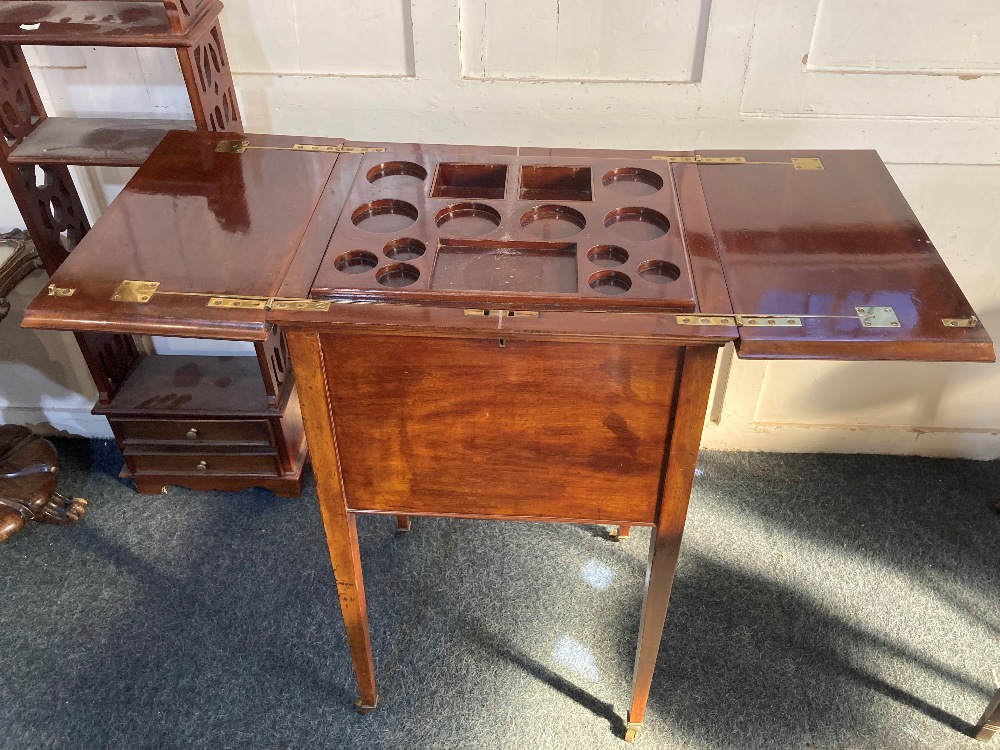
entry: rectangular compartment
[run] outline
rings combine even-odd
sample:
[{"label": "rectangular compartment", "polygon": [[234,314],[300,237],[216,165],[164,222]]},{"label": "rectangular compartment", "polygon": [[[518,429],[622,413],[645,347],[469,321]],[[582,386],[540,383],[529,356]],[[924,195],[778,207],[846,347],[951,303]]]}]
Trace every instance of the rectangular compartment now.
[{"label": "rectangular compartment", "polygon": [[490,199],[499,200],[504,198],[507,175],[507,164],[474,164],[440,163],[436,171],[430,197],[439,198]]},{"label": "rectangular compartment", "polygon": [[561,166],[546,166],[531,165],[521,167],[521,177],[519,197],[523,200],[592,201],[591,169],[587,167]]},{"label": "rectangular compartment", "polygon": [[578,291],[576,243],[507,242],[464,240],[458,241],[441,240],[437,260],[431,282],[431,289],[459,291],[463,290],[526,293],[574,293]]},{"label": "rectangular compartment", "polygon": [[109,405],[96,405],[93,413],[115,418],[132,418],[142,416],[160,418],[168,416],[178,419],[217,416],[247,417],[251,415],[270,416],[276,412],[269,403],[257,358],[248,356],[215,356],[151,355],[142,358]]}]

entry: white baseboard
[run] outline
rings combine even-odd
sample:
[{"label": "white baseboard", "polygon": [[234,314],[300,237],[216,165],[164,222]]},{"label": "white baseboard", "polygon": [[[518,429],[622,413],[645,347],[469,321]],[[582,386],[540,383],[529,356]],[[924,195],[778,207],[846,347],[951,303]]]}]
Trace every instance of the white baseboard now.
[{"label": "white baseboard", "polygon": [[903,455],[991,460],[1000,458],[1000,432],[985,430],[917,430],[892,427],[860,427],[856,428],[776,425],[756,425],[735,429],[708,423],[702,438],[702,448],[718,450],[809,453],[857,453]]}]

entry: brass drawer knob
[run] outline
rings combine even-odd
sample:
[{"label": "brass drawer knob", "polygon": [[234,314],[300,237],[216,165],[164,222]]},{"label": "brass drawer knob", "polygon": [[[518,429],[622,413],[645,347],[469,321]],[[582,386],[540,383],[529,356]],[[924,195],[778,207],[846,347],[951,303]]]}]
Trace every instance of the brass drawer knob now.
[{"label": "brass drawer knob", "polygon": [[195,467],[197,471],[208,471],[208,466],[207,461],[203,460],[198,463],[196,467]]},{"label": "brass drawer knob", "polygon": [[187,438],[193,440],[198,438],[199,434],[197,428],[190,428],[186,434]]}]

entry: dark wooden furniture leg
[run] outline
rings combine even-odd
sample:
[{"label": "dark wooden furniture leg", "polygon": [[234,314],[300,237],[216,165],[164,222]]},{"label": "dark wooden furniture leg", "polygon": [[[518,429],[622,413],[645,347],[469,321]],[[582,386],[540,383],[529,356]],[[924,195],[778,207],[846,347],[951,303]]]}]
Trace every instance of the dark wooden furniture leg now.
[{"label": "dark wooden furniture leg", "polygon": [[411,516],[407,515],[397,515],[397,533],[403,533],[411,531]]},{"label": "dark wooden furniture leg", "polygon": [[998,690],[991,701],[975,729],[975,739],[985,742],[989,741],[1000,728],[1000,690]]},{"label": "dark wooden furniture leg", "polygon": [[306,332],[290,332],[287,336],[294,371],[299,390],[307,439],[309,443],[319,502],[346,631],[360,693],[355,708],[362,713],[374,710],[377,704],[372,652],[356,526],[356,516],[348,510],[343,486],[332,411],[325,384],[326,368],[318,334]]},{"label": "dark wooden furniture leg", "polygon": [[640,627],[634,671],[632,701],[628,715],[625,741],[632,742],[637,737],[643,721],[663,630],[687,512],[717,353],[717,347],[689,347],[685,351],[676,408],[674,415],[656,526],[651,540],[647,573],[647,589],[640,619]]},{"label": "dark wooden furniture leg", "polygon": [[619,524],[613,534],[613,537],[618,540],[622,540],[626,539],[630,537],[631,524]]}]

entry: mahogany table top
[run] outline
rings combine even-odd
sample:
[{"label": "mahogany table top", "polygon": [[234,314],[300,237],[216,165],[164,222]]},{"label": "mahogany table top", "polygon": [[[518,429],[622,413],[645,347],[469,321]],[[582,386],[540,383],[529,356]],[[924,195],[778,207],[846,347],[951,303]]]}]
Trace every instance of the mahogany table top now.
[{"label": "mahogany table top", "polygon": [[29,306],[25,326],[263,341],[271,324],[300,328],[371,324],[479,336],[555,336],[713,343],[734,341],[742,357],[993,361],[991,339],[874,151],[617,151],[367,143],[331,139],[177,131],[170,133],[52,279],[52,289]]}]

